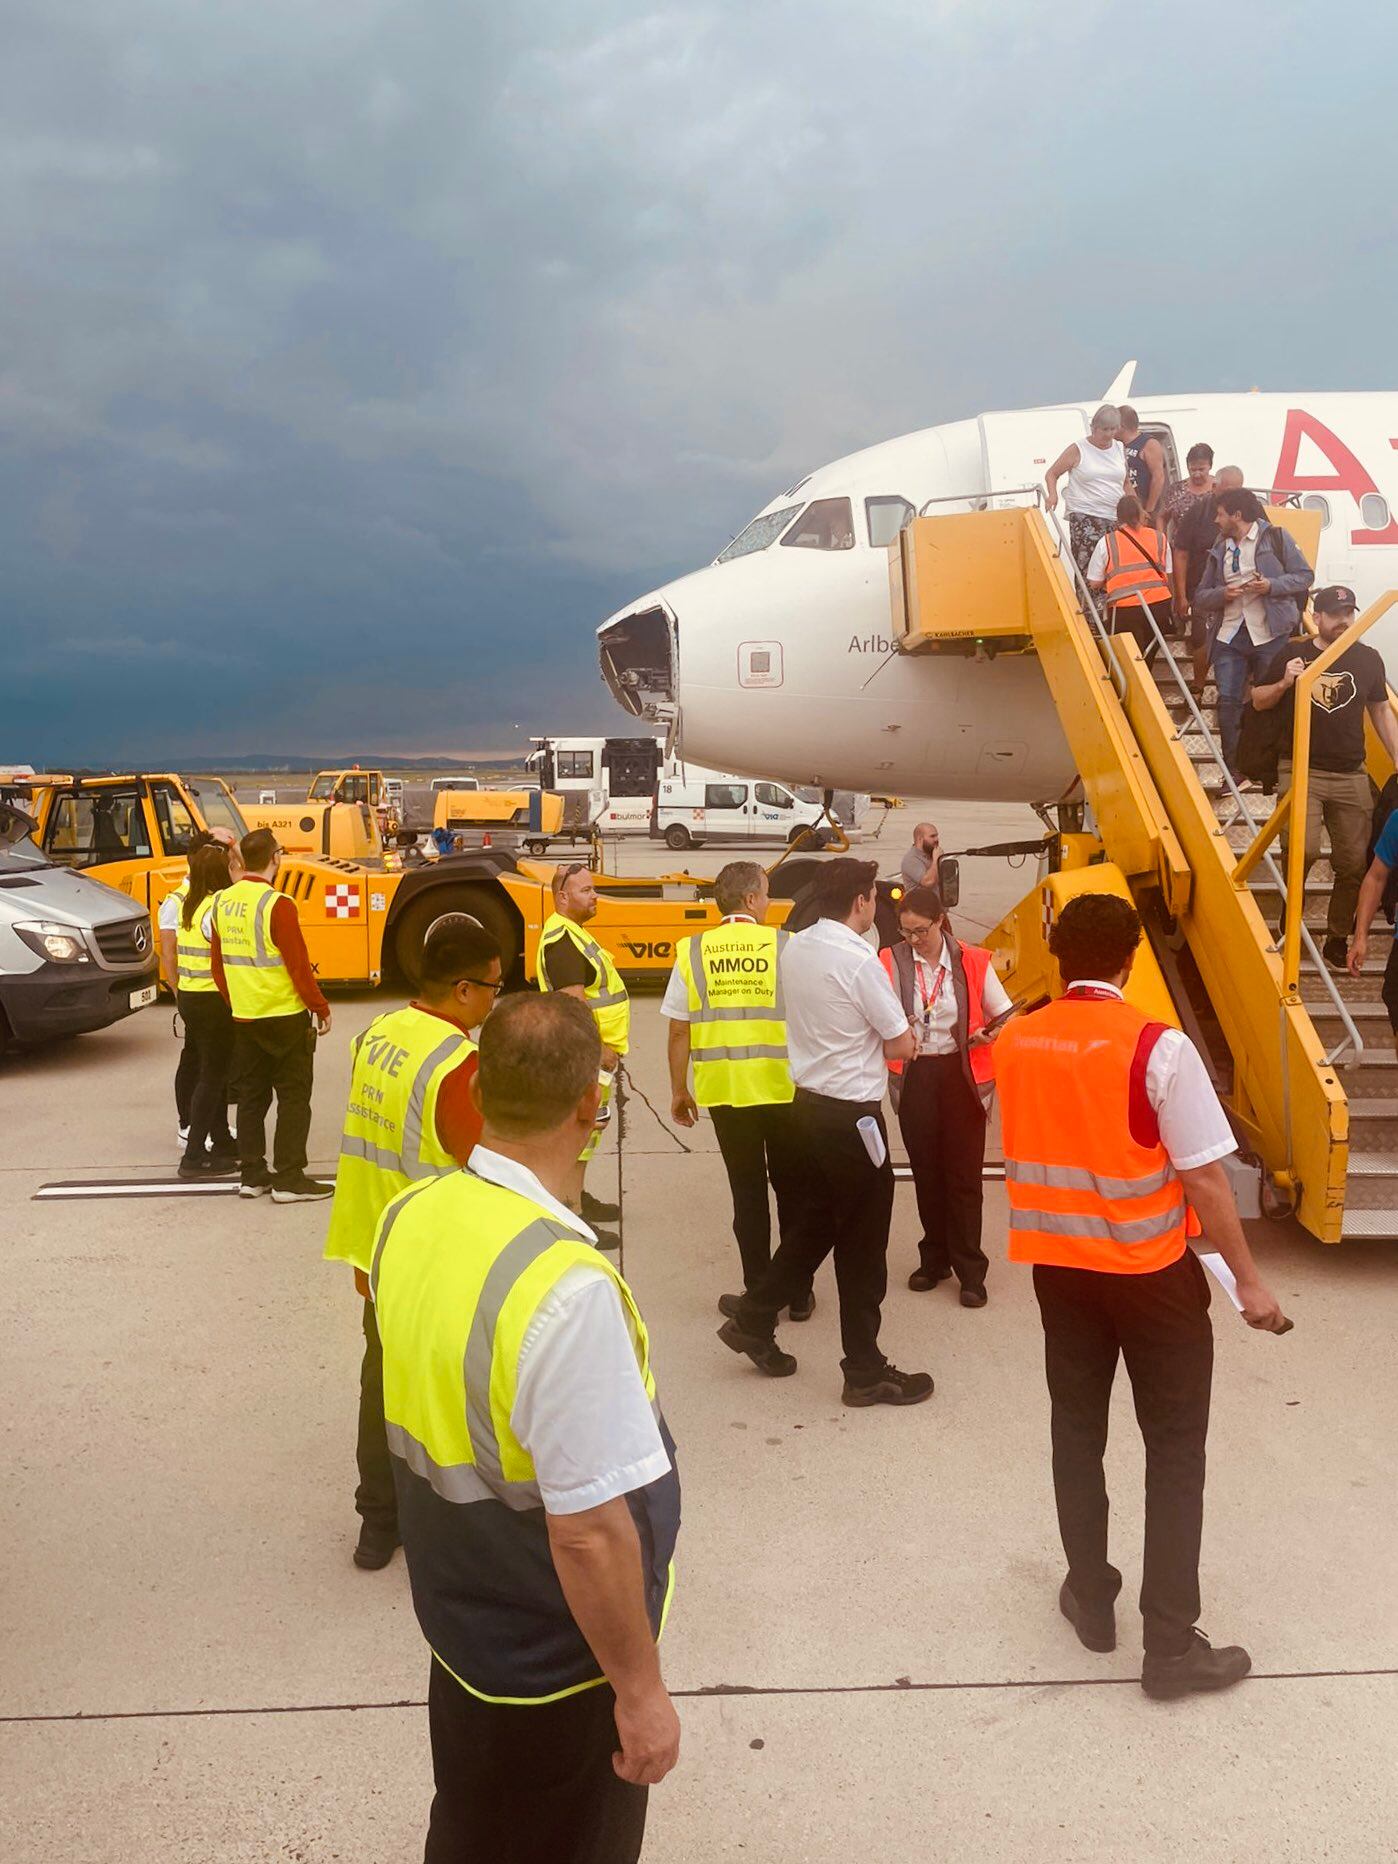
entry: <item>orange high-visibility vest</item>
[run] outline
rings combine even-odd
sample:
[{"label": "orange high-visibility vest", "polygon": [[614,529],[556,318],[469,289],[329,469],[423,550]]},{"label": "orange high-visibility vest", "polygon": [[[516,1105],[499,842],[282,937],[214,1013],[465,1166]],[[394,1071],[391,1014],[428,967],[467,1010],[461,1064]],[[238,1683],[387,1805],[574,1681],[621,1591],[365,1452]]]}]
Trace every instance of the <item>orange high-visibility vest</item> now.
[{"label": "orange high-visibility vest", "polygon": [[1197,1230],[1144,1088],[1150,1054],[1164,1027],[1117,997],[1070,994],[1008,1024],[996,1045],[1010,1219],[1009,1252],[1011,1260],[1128,1274],[1150,1273],[1168,1266],[1182,1255],[1188,1234]]},{"label": "orange high-visibility vest", "polygon": [[1107,566],[1104,596],[1108,606],[1139,599],[1149,605],[1170,599],[1172,592],[1163,572],[1167,545],[1162,534],[1154,529],[1139,534],[1121,525],[1106,534]]},{"label": "orange high-visibility vest", "polygon": [[[972,1086],[986,1089],[995,1079],[994,1049],[984,1044],[968,1047],[969,1038],[986,1024],[983,1001],[985,979],[991,965],[991,953],[986,949],[954,941],[944,934],[955,989],[955,971],[959,956],[965,982],[966,998],[965,1029],[956,1029],[958,1047],[968,1068]],[[911,1025],[916,1016],[915,955],[905,940],[895,946],[881,948],[878,955]],[[887,1063],[890,1073],[900,1075],[906,1066],[901,1060]]]}]

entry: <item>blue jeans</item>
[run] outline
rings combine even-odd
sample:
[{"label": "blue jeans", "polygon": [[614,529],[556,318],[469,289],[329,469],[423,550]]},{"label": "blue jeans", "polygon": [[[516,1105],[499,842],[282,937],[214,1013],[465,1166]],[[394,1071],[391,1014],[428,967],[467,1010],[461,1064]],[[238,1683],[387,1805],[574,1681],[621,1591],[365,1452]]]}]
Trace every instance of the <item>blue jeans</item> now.
[{"label": "blue jeans", "polygon": [[1256,679],[1264,667],[1276,656],[1282,642],[1270,640],[1260,645],[1254,644],[1244,624],[1230,642],[1214,641],[1212,663],[1218,691],[1219,730],[1224,757],[1230,773],[1237,780],[1237,758],[1246,683],[1249,677]]}]

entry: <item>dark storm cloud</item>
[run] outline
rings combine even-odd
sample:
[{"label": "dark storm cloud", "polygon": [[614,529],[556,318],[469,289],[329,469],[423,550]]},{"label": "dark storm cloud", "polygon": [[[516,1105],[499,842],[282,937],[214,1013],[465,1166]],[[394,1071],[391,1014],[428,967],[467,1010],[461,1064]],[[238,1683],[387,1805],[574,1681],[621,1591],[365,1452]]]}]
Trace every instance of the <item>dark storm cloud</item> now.
[{"label": "dark storm cloud", "polygon": [[[1098,393],[1127,354],[1143,357],[1140,387],[1384,386],[1392,265],[1374,192],[1394,31],[1387,11],[1354,8],[1342,40],[1301,6],[1213,8],[1069,9],[922,3],[619,6],[545,0],[527,9],[353,0],[188,8],[167,0],[54,0],[8,21],[0,87],[0,259],[6,282],[0,355],[0,588],[6,635],[0,758],[502,744],[524,729],[611,722],[591,648],[596,621],[664,575],[703,560],[793,473],[897,431],[988,407]],[[1314,107],[1316,86],[1344,105],[1343,122]]]}]

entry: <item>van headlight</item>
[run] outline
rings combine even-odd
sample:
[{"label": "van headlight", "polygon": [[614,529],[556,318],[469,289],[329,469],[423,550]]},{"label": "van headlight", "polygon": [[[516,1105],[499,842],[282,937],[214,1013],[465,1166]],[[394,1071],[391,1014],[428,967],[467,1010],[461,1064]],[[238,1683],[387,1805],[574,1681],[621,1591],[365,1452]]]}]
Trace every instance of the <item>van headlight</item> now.
[{"label": "van headlight", "polygon": [[16,922],[12,928],[24,942],[40,956],[54,963],[85,963],[90,961],[90,954],[81,932],[70,926],[59,923],[36,920]]}]

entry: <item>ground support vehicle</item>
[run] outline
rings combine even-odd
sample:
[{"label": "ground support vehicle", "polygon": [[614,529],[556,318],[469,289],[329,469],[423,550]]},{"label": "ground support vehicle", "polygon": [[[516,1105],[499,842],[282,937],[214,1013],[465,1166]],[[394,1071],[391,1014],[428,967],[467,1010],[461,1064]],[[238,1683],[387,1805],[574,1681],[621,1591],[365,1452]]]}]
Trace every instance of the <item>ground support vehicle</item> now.
[{"label": "ground support vehicle", "polygon": [[34,820],[14,804],[0,801],[0,1053],[12,1044],[34,1044],[103,1028],[156,1001],[158,956],[149,916],[128,898],[93,879],[65,871],[46,859],[33,838]]},{"label": "ground support vehicle", "polygon": [[383,832],[395,830],[397,821],[385,779],[378,770],[323,770],[312,779],[303,800],[240,805],[248,828],[270,827],[284,851],[311,853],[348,859],[377,858],[383,851]]}]

